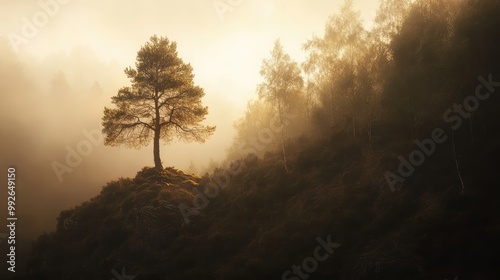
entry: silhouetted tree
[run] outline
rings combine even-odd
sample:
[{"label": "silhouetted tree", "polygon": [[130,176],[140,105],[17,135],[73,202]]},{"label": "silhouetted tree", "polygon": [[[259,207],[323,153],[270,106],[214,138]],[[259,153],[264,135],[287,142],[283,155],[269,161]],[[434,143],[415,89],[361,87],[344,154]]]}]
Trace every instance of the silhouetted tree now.
[{"label": "silhouetted tree", "polygon": [[390,118],[400,121],[411,135],[410,139],[413,143],[419,131],[425,128],[426,124],[436,123],[442,116],[442,109],[452,100],[446,101],[445,97],[451,92],[446,84],[454,78],[447,74],[446,58],[448,57],[448,51],[454,47],[451,45],[452,31],[452,6],[445,3],[454,1],[434,1],[422,0],[413,4],[403,23],[400,31],[393,39],[391,45],[392,60],[391,65],[387,72],[387,82],[385,86],[386,103],[390,109]]},{"label": "silhouetted tree", "polygon": [[346,0],[339,13],[331,16],[325,27],[324,37],[314,37],[305,44],[304,48],[308,53],[308,59],[303,65],[305,71],[310,75],[315,76],[314,81],[318,88],[319,98],[323,107],[329,116],[331,127],[335,124],[352,132],[352,136],[356,136],[357,125],[359,117],[359,106],[362,101],[360,89],[359,69],[365,66],[360,64],[367,45],[367,33],[362,24],[360,17],[360,13],[354,10],[352,0]]},{"label": "silhouetted tree", "polygon": [[105,145],[117,145],[124,144],[131,147],[139,147],[147,145],[153,139],[153,147],[154,161],[156,169],[162,169],[159,147],[160,138],[168,143],[175,137],[185,141],[191,141],[204,142],[214,131],[216,127],[199,125],[208,113],[208,107],[202,107],[201,99],[204,95],[203,89],[194,85],[192,68],[189,64],[185,64],[178,56],[175,43],[164,37],[158,37],[154,35],[138,52],[136,62],[136,69],[126,68],[125,73],[131,81],[132,86],[120,89],[117,95],[111,98],[117,109],[105,108],[102,120],[103,132],[106,136]]},{"label": "silhouetted tree", "polygon": [[412,5],[415,0],[382,0],[376,14],[375,21],[376,25],[373,32],[378,35],[374,39],[385,45],[386,48],[388,48],[393,39],[400,31],[402,27],[403,22],[407,15]]},{"label": "silhouetted tree", "polygon": [[304,83],[301,75],[301,71],[298,65],[288,54],[284,52],[283,48],[279,40],[276,40],[274,47],[271,53],[271,59],[264,59],[260,73],[264,80],[258,87],[259,98],[263,98],[273,105],[279,117],[281,128],[281,143],[285,169],[288,171],[284,141],[284,133],[285,113],[294,105],[298,98],[300,98]]},{"label": "silhouetted tree", "polygon": [[51,79],[50,84],[49,96],[59,101],[66,101],[72,97],[72,90],[67,80],[67,76],[66,75],[63,71],[60,71]]}]

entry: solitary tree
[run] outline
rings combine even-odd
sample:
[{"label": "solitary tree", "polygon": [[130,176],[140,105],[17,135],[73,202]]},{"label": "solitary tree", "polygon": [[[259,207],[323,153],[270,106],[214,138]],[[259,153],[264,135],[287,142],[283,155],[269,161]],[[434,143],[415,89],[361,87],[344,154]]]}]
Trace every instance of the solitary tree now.
[{"label": "solitary tree", "polygon": [[175,42],[171,42],[165,37],[158,37],[154,35],[138,52],[135,65],[136,69],[129,67],[125,69],[125,73],[131,82],[131,86],[121,88],[116,96],[112,97],[112,103],[116,105],[115,109],[105,108],[102,123],[105,136],[105,145],[115,146],[123,144],[129,147],[139,148],[146,145],[153,139],[153,151],[155,168],[163,169],[160,157],[160,138],[169,144],[175,137],[184,141],[191,141],[204,142],[215,130],[215,126],[204,126],[200,124],[208,113],[208,107],[202,106],[201,99],[204,95],[203,89],[194,85],[192,68],[189,64],[185,64],[178,56]]},{"label": "solitary tree", "polygon": [[271,59],[264,59],[260,72],[265,81],[258,86],[258,93],[259,97],[264,99],[271,103],[278,115],[280,121],[281,131],[281,144],[285,170],[288,171],[284,141],[284,117],[286,112],[297,103],[300,98],[303,87],[303,80],[301,75],[301,71],[298,65],[288,54],[284,52],[283,48],[279,40],[276,40],[271,55]]}]

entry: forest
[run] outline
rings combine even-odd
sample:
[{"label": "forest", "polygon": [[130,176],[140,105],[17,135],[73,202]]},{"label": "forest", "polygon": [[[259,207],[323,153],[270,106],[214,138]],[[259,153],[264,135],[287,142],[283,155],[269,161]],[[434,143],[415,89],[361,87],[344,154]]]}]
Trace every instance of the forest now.
[{"label": "forest", "polygon": [[[201,173],[162,165],[158,153],[154,155],[155,166],[145,167],[133,178],[118,178],[107,183],[98,195],[58,214],[56,231],[43,233],[33,244],[25,272],[11,279],[152,279],[284,279],[500,279],[496,256],[500,248],[500,221],[497,214],[500,209],[500,179],[497,175],[500,155],[500,0],[381,0],[373,25],[367,28],[351,0],[345,0],[340,10],[329,17],[322,34],[311,36],[302,46],[308,58],[304,63],[297,63],[287,52],[287,47],[278,37],[261,65],[261,83],[255,85],[255,96],[247,104],[245,114],[233,124],[236,132],[224,161],[213,164]],[[139,100],[149,79],[141,74],[145,63],[160,65],[166,56],[140,56],[158,45],[172,53],[182,48],[165,37],[153,36],[138,54],[137,69],[127,68],[126,73],[133,86],[122,88],[113,100],[116,107],[106,108],[101,116],[106,144],[127,143],[138,147],[155,138],[155,151],[160,148],[160,137],[167,142],[177,135],[184,140],[202,142],[216,131],[216,123],[198,125],[208,113],[219,109],[201,105],[203,90],[190,82],[192,68],[172,58],[181,76],[167,74],[169,83],[187,82],[178,88],[188,99],[167,105],[170,121],[145,111],[146,104]],[[126,121],[134,121],[146,128],[119,135],[124,130],[137,128]],[[142,123],[142,117],[152,119],[153,123]],[[159,129],[172,126],[172,134]],[[133,112],[130,103],[141,107]],[[195,125],[188,129],[182,122]]]}]

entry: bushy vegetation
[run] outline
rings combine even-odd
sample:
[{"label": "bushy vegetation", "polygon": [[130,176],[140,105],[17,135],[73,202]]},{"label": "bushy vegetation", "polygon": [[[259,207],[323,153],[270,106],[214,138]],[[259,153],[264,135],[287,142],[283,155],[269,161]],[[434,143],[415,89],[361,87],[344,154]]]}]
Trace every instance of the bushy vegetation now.
[{"label": "bushy vegetation", "polygon": [[[209,203],[186,223],[177,205],[193,205],[193,200],[215,174],[195,177],[171,168],[160,170],[145,168],[133,179],[120,179],[105,186],[100,195],[81,205],[60,214],[56,232],[42,235],[34,245],[28,279],[111,279],[111,269],[119,271],[124,267],[138,279],[228,279],[280,279],[285,271],[313,253],[317,237],[332,236],[333,241],[342,244],[325,262],[320,263],[309,279],[455,279],[496,279],[500,276],[495,261],[499,246],[500,179],[496,175],[500,155],[499,88],[475,110],[466,102],[460,126],[443,118],[443,114],[476,93],[480,76],[500,82],[500,3],[495,0],[424,0],[416,1],[384,0],[378,13],[376,25],[372,30],[365,30],[349,0],[328,22],[323,36],[313,38],[304,45],[310,57],[302,67],[305,82],[301,92],[293,91],[294,97],[286,108],[299,108],[293,101],[305,105],[299,110],[287,112],[296,116],[281,124],[283,112],[279,112],[278,121],[273,120],[276,105],[263,98],[250,104],[247,113],[236,125],[238,133],[228,159],[241,168]],[[392,192],[384,174],[398,169],[398,156],[406,157],[417,148],[413,141],[431,137],[434,128],[442,128],[448,136],[447,141],[437,145],[434,153]],[[266,127],[276,135],[269,142],[253,144]],[[486,93],[487,85],[480,92]]]}]

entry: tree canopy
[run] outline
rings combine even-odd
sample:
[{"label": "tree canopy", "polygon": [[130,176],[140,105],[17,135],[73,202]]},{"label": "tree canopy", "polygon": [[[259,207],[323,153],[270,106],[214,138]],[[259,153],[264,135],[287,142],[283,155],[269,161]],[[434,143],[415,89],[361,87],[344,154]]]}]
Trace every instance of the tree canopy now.
[{"label": "tree canopy", "polygon": [[131,86],[121,88],[116,96],[112,97],[112,102],[117,108],[105,108],[102,121],[105,144],[113,146],[123,144],[129,147],[139,148],[148,145],[152,139],[155,168],[163,168],[160,157],[159,146],[160,139],[169,144],[175,138],[188,142],[192,141],[203,142],[215,131],[215,127],[200,124],[208,113],[208,107],[203,106],[201,100],[204,95],[204,91],[201,87],[194,85],[192,67],[184,62],[178,55],[175,42],[170,41],[165,37],[159,37],[155,35],[139,50],[134,68],[129,67],[125,69],[125,73],[131,82]]},{"label": "tree canopy", "polygon": [[280,121],[281,133],[281,144],[285,170],[288,170],[286,158],[286,154],[284,142],[284,117],[285,113],[293,108],[301,97],[303,86],[303,80],[301,74],[301,70],[298,65],[288,54],[284,52],[283,48],[279,40],[276,40],[269,60],[264,58],[260,73],[264,80],[258,87],[258,92],[259,98],[264,99],[270,103],[274,107]]}]

